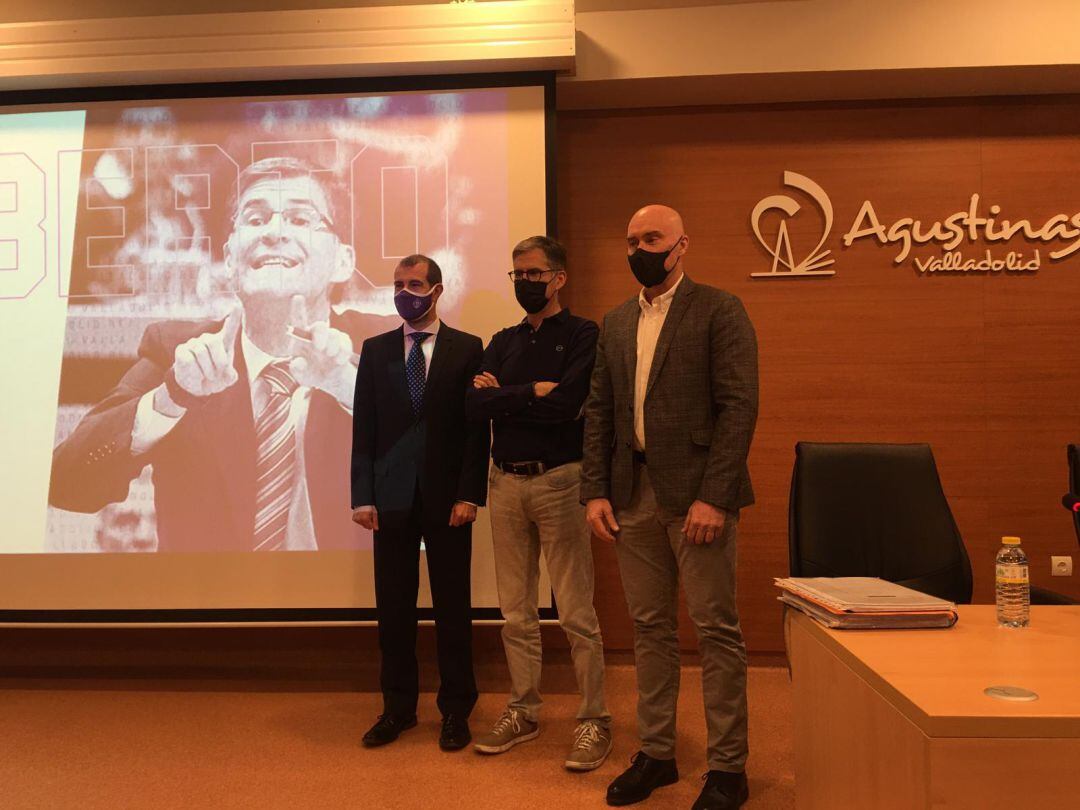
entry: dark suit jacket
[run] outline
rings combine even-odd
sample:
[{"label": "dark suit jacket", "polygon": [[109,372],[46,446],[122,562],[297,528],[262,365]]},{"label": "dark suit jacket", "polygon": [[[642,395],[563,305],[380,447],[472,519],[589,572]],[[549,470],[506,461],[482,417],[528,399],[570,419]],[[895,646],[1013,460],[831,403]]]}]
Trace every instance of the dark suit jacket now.
[{"label": "dark suit jacket", "polygon": [[465,396],[482,361],[483,347],[480,338],[442,324],[438,331],[425,387],[424,406],[418,418],[414,416],[406,382],[403,326],[364,341],[357,378],[354,414],[352,469],[352,507],[375,505],[381,529],[401,528],[408,519],[419,482],[425,520],[446,526],[455,501],[466,501],[481,506],[485,504],[490,430],[487,421],[466,419]]},{"label": "dark suit jacket", "polygon": [[[733,512],[754,502],[746,461],[756,422],[758,402],[757,349],[755,332],[739,298],[684,277],[676,290],[656,346],[644,404],[646,453],[649,474],[659,505],[677,514],[684,514],[696,499]],[[634,393],[640,307],[636,296],[605,316],[585,412],[585,433],[581,499],[609,498],[617,509],[630,504],[633,480]]]},{"label": "dark suit jacket", "polygon": [[[187,411],[175,427],[148,452],[135,456],[131,450],[131,436],[139,397],[161,384],[173,361],[176,347],[190,338],[222,328],[223,321],[169,321],[151,325],[143,335],[136,362],[101,403],[94,407],[54,452],[49,504],[70,511],[94,513],[108,504],[125,501],[131,482],[147,463],[152,465],[159,551],[248,551],[252,548],[255,511],[256,438],[247,373],[238,335],[235,359],[239,382]],[[312,389],[303,441],[306,479],[316,539],[319,549],[360,548],[362,538],[349,513],[347,479],[351,417],[331,395]],[[331,319],[333,327],[356,334],[360,315],[351,312]]]}]

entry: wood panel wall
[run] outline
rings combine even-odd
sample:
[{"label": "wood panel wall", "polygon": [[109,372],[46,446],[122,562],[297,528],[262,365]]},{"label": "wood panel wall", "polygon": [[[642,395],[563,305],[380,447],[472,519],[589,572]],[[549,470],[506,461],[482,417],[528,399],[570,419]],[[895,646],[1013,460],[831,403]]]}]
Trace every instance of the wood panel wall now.
[{"label": "wood panel wall", "polygon": [[[861,105],[674,109],[560,114],[557,127],[559,234],[569,249],[571,275],[565,299],[577,313],[597,319],[637,290],[625,260],[625,223],[636,208],[648,202],[665,202],[682,211],[691,243],[685,269],[696,279],[740,295],[757,329],[760,347],[761,410],[750,462],[758,503],[743,514],[739,544],[739,603],[748,646],[757,653],[784,649],[772,577],[786,574],[788,493],[796,441],[929,442],[935,452],[943,484],[973,563],[976,602],[993,600],[993,559],[1002,534],[1018,534],[1030,556],[1033,582],[1080,598],[1080,577],[1050,578],[1050,554],[1080,555],[1070,518],[1058,504],[1067,484],[1066,444],[1080,441],[1080,339],[1080,253],[1059,263],[1046,262],[1047,248],[1019,238],[992,246],[996,255],[1040,247],[1044,265],[1035,275],[919,275],[909,261],[894,266],[895,249],[864,240],[844,249],[841,238],[868,197],[886,225],[906,215],[930,222],[966,208],[973,191],[1004,209],[1000,216],[1040,223],[1054,214],[1080,212],[1080,98],[1027,99]],[[772,259],[751,235],[750,212],[761,197],[782,192],[783,171],[799,171],[827,189],[837,220],[825,247],[833,251],[835,277],[821,279],[753,280],[749,273],[768,270]],[[608,648],[627,649],[633,643],[613,551],[597,543],[598,603]],[[796,193],[804,209],[789,224],[796,253],[809,251],[822,219],[808,198]],[[966,255],[982,255],[985,243],[961,245]],[[912,255],[940,255],[940,249],[924,245]],[[684,642],[692,648],[694,635],[684,620]]]}]

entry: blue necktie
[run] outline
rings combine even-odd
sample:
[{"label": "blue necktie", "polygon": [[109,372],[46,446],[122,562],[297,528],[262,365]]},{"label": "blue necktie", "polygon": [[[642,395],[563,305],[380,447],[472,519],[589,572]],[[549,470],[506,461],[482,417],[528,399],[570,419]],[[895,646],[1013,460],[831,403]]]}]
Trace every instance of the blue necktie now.
[{"label": "blue necktie", "polygon": [[426,376],[426,369],[422,346],[423,342],[432,335],[425,332],[414,332],[409,335],[413,341],[405,366],[407,386],[413,409],[414,416],[419,416],[423,405]]}]

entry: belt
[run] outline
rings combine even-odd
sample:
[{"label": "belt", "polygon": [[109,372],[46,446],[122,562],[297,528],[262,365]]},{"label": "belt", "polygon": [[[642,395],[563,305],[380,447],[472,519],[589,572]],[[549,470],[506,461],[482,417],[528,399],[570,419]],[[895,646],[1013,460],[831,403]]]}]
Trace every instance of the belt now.
[{"label": "belt", "polygon": [[548,465],[539,461],[526,461],[524,462],[495,462],[495,466],[504,472],[516,475],[539,475],[563,465],[562,464]]},{"label": "belt", "polygon": [[633,450],[633,460],[638,463],[643,465],[647,464],[645,451]]}]

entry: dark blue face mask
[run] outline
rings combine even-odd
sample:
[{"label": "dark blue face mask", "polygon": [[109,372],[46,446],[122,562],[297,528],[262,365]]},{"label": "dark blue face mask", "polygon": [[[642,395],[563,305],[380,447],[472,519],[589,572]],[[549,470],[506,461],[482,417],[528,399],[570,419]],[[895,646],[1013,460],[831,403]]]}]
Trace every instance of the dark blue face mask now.
[{"label": "dark blue face mask", "polygon": [[430,310],[433,304],[433,298],[435,291],[435,287],[425,294],[417,294],[405,289],[398,291],[393,298],[398,313],[403,320],[410,322],[423,318]]}]

